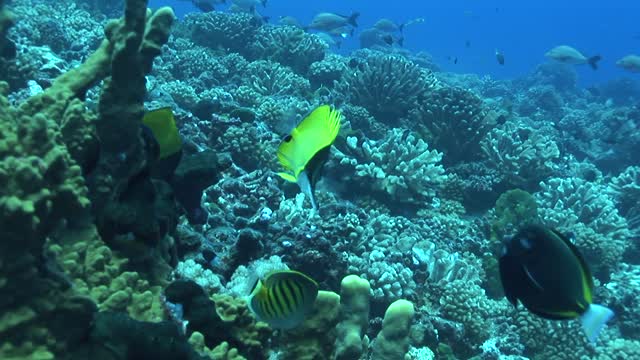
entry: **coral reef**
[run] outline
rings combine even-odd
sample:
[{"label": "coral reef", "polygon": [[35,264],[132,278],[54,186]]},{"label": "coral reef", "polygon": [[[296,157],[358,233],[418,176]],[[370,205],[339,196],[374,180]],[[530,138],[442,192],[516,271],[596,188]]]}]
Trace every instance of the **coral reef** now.
[{"label": "coral reef", "polygon": [[401,56],[391,55],[362,49],[361,53],[363,57],[360,61],[362,65],[352,71],[346,72],[337,86],[338,91],[347,96],[348,101],[352,104],[364,107],[379,121],[389,124],[399,124],[400,118],[406,117],[411,110],[417,106],[418,101],[425,93],[430,91],[437,86],[437,81],[434,75],[428,70],[422,68]]}]

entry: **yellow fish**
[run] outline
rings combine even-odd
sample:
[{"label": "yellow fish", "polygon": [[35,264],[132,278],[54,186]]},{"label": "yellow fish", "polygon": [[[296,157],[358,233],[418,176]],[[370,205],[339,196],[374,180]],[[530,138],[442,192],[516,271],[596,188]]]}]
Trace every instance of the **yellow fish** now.
[{"label": "yellow fish", "polygon": [[304,321],[306,316],[313,307],[315,301],[318,293],[318,285],[314,280],[302,273],[290,270],[283,270],[269,273],[264,280],[258,280],[249,297],[247,302],[250,310],[254,313],[259,320],[268,323],[272,328],[279,329],[292,329]]},{"label": "yellow fish", "polygon": [[153,136],[158,144],[159,150],[159,159],[163,159],[180,151],[182,147],[182,141],[178,131],[175,118],[171,108],[166,107],[147,112],[144,116],[142,122],[152,132]]},{"label": "yellow fish", "polygon": [[314,193],[315,185],[321,174],[321,170],[329,155],[330,148],[338,134],[340,129],[341,113],[337,110],[333,109],[328,105],[322,105],[317,108],[301,121],[299,125],[288,134],[279,146],[277,154],[279,162],[286,172],[279,172],[278,175],[287,181],[297,183],[303,192],[310,198],[313,208],[317,209]]}]

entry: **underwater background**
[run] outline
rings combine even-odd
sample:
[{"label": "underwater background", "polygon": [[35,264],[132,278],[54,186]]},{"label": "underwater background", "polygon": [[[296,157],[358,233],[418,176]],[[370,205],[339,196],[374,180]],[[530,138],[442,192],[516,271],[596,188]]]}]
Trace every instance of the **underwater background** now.
[{"label": "underwater background", "polygon": [[[638,2],[471,2],[348,1],[296,2],[288,0],[122,0],[0,0],[0,359],[640,359],[640,107]],[[535,223],[553,230],[573,250],[583,279],[561,279],[586,290],[572,301],[606,306],[616,314],[591,343],[577,320],[585,314],[562,312],[561,293],[544,293],[545,284],[524,265],[523,270],[554,308],[530,310],[522,292],[515,307],[501,269],[509,242]],[[561,257],[545,252],[534,260],[549,265]],[[527,249],[536,238],[519,241]]]}]

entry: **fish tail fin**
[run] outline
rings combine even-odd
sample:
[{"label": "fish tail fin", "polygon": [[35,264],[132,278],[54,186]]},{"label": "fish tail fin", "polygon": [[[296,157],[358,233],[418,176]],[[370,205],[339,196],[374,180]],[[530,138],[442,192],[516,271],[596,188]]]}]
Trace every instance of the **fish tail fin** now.
[{"label": "fish tail fin", "polygon": [[597,70],[598,68],[598,62],[603,58],[599,55],[595,55],[597,56],[590,57],[588,60],[588,63],[591,67],[592,69]]},{"label": "fish tail fin", "polygon": [[596,342],[597,338],[607,322],[614,316],[614,312],[607,307],[595,304],[591,304],[588,309],[580,318],[583,329],[589,341],[593,344]]},{"label": "fish tail fin", "polygon": [[358,12],[353,12],[349,18],[348,19],[348,23],[355,27],[358,27],[357,19],[360,15],[360,13]]},{"label": "fish tail fin", "polygon": [[261,0],[261,3],[263,7],[266,7],[267,3],[268,0]]},{"label": "fish tail fin", "polygon": [[398,26],[399,29],[399,31],[402,35],[405,25],[406,27],[407,23],[402,23]]},{"label": "fish tail fin", "polygon": [[317,205],[315,199],[313,186],[309,177],[306,171],[302,171],[296,180],[301,190],[305,195],[309,197],[313,210],[317,210]]},{"label": "fish tail fin", "polygon": [[403,36],[399,37],[396,41],[397,43],[400,47],[404,47],[404,37]]}]

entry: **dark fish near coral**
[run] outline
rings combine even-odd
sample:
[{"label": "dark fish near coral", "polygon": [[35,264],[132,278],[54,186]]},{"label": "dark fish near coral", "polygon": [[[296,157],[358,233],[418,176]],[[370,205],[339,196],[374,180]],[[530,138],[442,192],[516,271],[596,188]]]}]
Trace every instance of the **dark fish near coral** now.
[{"label": "dark fish near coral", "polygon": [[349,36],[353,36],[354,32],[353,28],[348,26],[344,26],[329,31],[327,32],[326,33],[332,36],[343,38],[343,39],[348,37]]},{"label": "dark fish near coral", "polygon": [[357,27],[357,18],[361,15],[357,12],[352,13],[350,16],[346,16],[327,12],[323,13],[320,13],[315,16],[310,24],[305,29],[310,29],[328,32],[333,30],[339,28],[350,25],[350,26]]},{"label": "dark fish near coral", "polygon": [[545,56],[556,61],[567,64],[574,65],[589,64],[593,70],[597,70],[598,66],[598,62],[601,60],[601,56],[597,55],[591,57],[587,57],[574,48],[566,45],[561,45],[553,48],[546,53],[545,52]]},{"label": "dark fish near coral", "polygon": [[294,328],[304,321],[308,313],[312,309],[318,293],[318,285],[314,280],[302,273],[295,271],[287,270],[270,272],[264,280],[258,280],[249,297],[247,302],[250,310],[254,313],[259,320],[268,323],[272,328],[281,329],[290,329]]},{"label": "dark fish near coral", "polygon": [[355,58],[351,58],[348,62],[347,64],[350,69],[358,70],[363,71],[365,66],[364,62],[362,60]]},{"label": "dark fish near coral", "polygon": [[287,172],[279,172],[278,175],[287,181],[297,183],[300,187],[302,192],[309,197],[313,208],[317,209],[314,193],[315,185],[320,176],[323,165],[328,159],[330,148],[339,132],[341,115],[338,110],[333,109],[328,105],[322,105],[317,108],[301,121],[299,125],[286,136],[278,148],[277,156],[280,164]]},{"label": "dark fish near coral", "polygon": [[389,19],[384,18],[379,20],[375,23],[373,27],[381,31],[387,32],[389,33],[398,32],[402,32],[404,28],[405,24],[397,24],[391,20]]},{"label": "dark fish near coral", "polygon": [[497,61],[500,65],[504,65],[505,61],[505,59],[504,54],[500,52],[500,51],[496,49],[495,52],[496,59]]},{"label": "dark fish near coral", "polygon": [[584,330],[590,342],[594,343],[605,323],[615,315],[610,309],[592,303],[593,281],[591,273],[585,261],[575,245],[573,245],[568,237],[551,228],[535,225],[531,225],[523,228],[513,237],[505,241],[499,261],[500,276],[506,297],[516,307],[519,300],[531,313],[547,319],[562,320],[580,318]]}]

